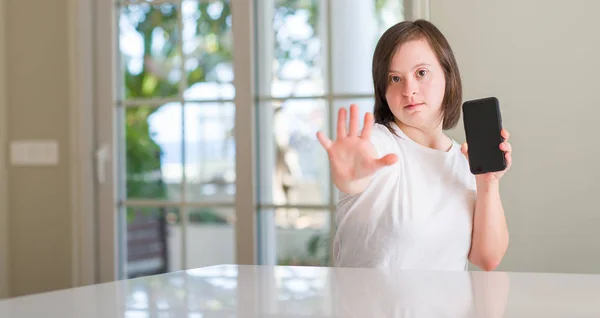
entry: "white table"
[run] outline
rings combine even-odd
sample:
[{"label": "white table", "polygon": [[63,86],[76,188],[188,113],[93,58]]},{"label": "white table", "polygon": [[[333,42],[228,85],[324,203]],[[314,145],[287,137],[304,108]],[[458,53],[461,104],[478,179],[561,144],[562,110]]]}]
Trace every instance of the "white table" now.
[{"label": "white table", "polygon": [[72,289],[0,301],[0,317],[18,317],[22,318],[41,317],[55,318],[80,317],[293,317],[600,317],[600,275],[485,272],[419,272],[413,271],[386,273],[370,269],[353,269],[306,267],[280,267],[224,265]]}]

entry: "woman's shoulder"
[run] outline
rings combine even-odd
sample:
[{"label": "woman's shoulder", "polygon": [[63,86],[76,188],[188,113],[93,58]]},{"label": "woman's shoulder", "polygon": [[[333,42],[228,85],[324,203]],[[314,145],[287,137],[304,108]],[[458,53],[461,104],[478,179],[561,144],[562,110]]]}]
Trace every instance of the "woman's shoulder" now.
[{"label": "woman's shoulder", "polygon": [[388,127],[382,124],[378,123],[374,123],[372,127],[372,132],[380,133],[383,134],[387,134],[391,135],[392,133],[388,128]]},{"label": "woman's shoulder", "polygon": [[383,151],[387,153],[391,152],[395,152],[394,150],[397,146],[397,142],[395,139],[395,135],[391,132],[389,128],[382,124],[376,123],[371,127],[371,132],[370,139],[373,144],[381,156]]},{"label": "woman's shoulder", "polygon": [[453,152],[453,157],[455,158],[456,164],[454,165],[462,178],[463,182],[470,188],[474,188],[476,186],[475,181],[475,177],[471,171],[469,161],[461,151],[462,144],[461,144],[455,140],[453,140],[454,145],[452,150]]},{"label": "woman's shoulder", "polygon": [[377,141],[395,142],[395,138],[397,135],[392,132],[388,127],[382,124],[376,123],[372,125],[371,134],[371,139],[375,139]]}]

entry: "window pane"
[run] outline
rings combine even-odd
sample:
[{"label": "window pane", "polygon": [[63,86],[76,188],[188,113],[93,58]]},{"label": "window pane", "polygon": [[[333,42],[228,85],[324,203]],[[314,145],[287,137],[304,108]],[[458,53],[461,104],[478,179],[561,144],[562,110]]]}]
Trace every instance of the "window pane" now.
[{"label": "window pane", "polygon": [[185,57],[185,65],[188,87],[184,93],[184,99],[189,100],[223,99],[232,100],[236,92],[233,85],[232,46],[233,46],[231,13],[229,1],[207,1],[187,0],[182,2],[183,36],[183,50]]},{"label": "window pane", "polygon": [[326,210],[286,209],[275,209],[276,243],[277,265],[289,265],[296,266],[300,265],[313,266],[329,266],[330,256],[330,212]]},{"label": "window pane", "polygon": [[154,208],[140,207],[128,207],[120,210],[126,212],[121,221],[125,222],[124,227],[126,230],[125,250],[126,256],[125,276],[128,278],[165,273],[178,269],[177,267],[173,267],[173,261],[179,262],[173,252],[173,247],[178,248],[181,244],[181,240],[176,236],[171,236],[172,225],[168,224],[173,214],[177,213],[177,209],[158,207]]},{"label": "window pane", "polygon": [[[382,34],[390,27],[401,21],[405,20],[404,4],[404,0],[373,0],[375,8],[375,14],[374,18],[377,23],[377,35],[378,37]],[[332,0],[335,1],[341,1],[339,0]]]},{"label": "window pane", "polygon": [[259,50],[258,59],[259,81],[258,86],[262,96],[284,97],[321,95],[325,93],[326,76],[324,75],[326,56],[323,48],[325,31],[324,16],[324,1],[314,0],[299,1],[279,0],[259,0],[258,19],[265,22],[258,25]]},{"label": "window pane", "polygon": [[121,8],[119,16],[119,45],[121,57],[122,77],[124,84],[120,89],[119,97],[127,99],[144,98],[171,97],[178,95],[181,76],[181,65],[182,59],[178,49],[180,37],[180,32],[177,26],[178,8],[176,4],[163,4],[153,5],[146,3],[127,5]]},{"label": "window pane", "polygon": [[158,107],[134,107],[125,109],[126,115],[126,152],[127,174],[127,195],[129,199],[136,198],[159,199],[178,199],[180,195],[181,173],[181,123],[182,114],[180,104],[174,103]]},{"label": "window pane", "polygon": [[187,230],[187,264],[186,269],[191,269],[214,265],[227,264],[235,264],[235,216],[234,209],[230,208],[218,208],[208,207],[194,208],[190,207],[187,210],[188,219]]},{"label": "window pane", "polygon": [[331,0],[332,13],[331,18],[332,37],[330,42],[332,53],[332,81],[334,94],[373,94],[372,73],[371,75],[373,53],[378,39],[387,28],[403,20],[403,0]]},{"label": "window pane", "polygon": [[182,149],[181,145],[182,117],[181,105],[177,103],[170,103],[159,107],[133,107],[125,109],[126,189],[128,199],[161,199],[176,200],[181,197]]},{"label": "window pane", "polygon": [[258,196],[259,202],[272,204],[329,204],[329,167],[327,154],[316,138],[316,132],[321,130],[327,133],[327,120],[328,116],[326,102],[322,100],[288,100],[283,103],[277,102],[262,103],[259,107],[259,118],[258,127],[259,131],[258,152],[259,191]]},{"label": "window pane", "polygon": [[233,103],[188,103],[185,107],[185,161],[186,183],[186,201],[234,202],[235,193],[235,142],[234,135],[235,107]]}]

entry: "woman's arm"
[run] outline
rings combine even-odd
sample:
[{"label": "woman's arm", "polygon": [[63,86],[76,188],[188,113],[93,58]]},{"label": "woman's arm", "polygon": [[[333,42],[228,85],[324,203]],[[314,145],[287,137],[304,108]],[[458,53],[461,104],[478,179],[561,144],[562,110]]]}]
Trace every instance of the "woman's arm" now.
[{"label": "woman's arm", "polygon": [[[504,256],[508,247],[509,241],[509,236],[503,207],[500,196],[500,180],[511,167],[512,163],[512,145],[508,142],[509,136],[507,129],[502,129],[501,136],[505,139],[499,146],[504,153],[507,165],[505,170],[476,175],[477,195],[473,220],[473,225],[471,249],[468,257],[470,262],[482,269],[488,271],[494,270],[500,263]],[[464,144],[462,150],[463,154],[468,158],[468,145]]]},{"label": "woman's arm", "polygon": [[473,220],[473,228],[471,249],[469,255],[469,261],[483,270],[488,271],[494,270],[499,264],[505,255],[509,242],[509,236],[504,211],[501,200],[498,181],[477,181],[477,196]]}]

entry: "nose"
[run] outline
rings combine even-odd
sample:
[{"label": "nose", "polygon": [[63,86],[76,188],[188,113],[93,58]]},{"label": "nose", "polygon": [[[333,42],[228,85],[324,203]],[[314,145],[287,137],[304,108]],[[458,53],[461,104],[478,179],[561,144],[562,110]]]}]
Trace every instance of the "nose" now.
[{"label": "nose", "polygon": [[416,94],[418,91],[418,86],[416,81],[411,79],[404,80],[403,95],[408,97],[411,96],[416,95]]}]

